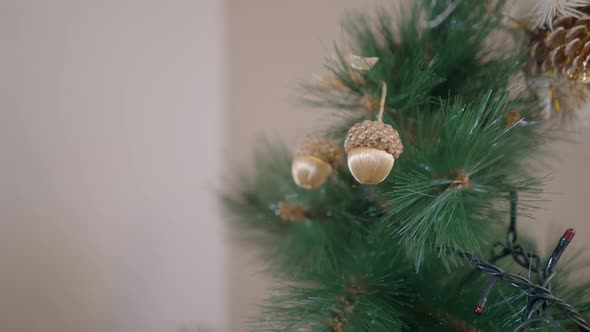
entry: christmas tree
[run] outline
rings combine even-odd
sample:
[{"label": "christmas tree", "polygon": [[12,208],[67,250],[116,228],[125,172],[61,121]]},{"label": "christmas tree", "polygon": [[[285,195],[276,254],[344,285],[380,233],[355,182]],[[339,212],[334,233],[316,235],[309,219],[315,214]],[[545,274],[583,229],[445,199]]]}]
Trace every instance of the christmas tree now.
[{"label": "christmas tree", "polygon": [[515,16],[506,2],[478,0],[421,0],[395,15],[382,8],[373,15],[352,15],[343,24],[348,38],[327,61],[325,72],[303,86],[302,98],[306,106],[328,109],[342,117],[337,125],[301,138],[292,151],[279,144],[266,143],[258,152],[255,178],[245,177],[238,194],[224,198],[239,228],[264,249],[270,273],[282,283],[263,305],[264,313],[252,323],[255,331],[590,331],[590,284],[571,281],[577,266],[560,257],[576,233],[566,228],[549,257],[538,256],[534,240],[516,232],[518,219],[543,203],[535,199],[542,191],[545,178],[541,162],[549,153],[544,144],[563,135],[564,129],[580,123],[589,94],[590,68],[590,0],[539,0],[523,15]]}]

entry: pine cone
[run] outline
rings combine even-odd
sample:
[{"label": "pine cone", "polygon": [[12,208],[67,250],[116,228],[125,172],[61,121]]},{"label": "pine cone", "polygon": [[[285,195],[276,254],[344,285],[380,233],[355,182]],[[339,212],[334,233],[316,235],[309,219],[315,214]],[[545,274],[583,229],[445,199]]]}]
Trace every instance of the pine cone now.
[{"label": "pine cone", "polygon": [[539,27],[531,32],[531,56],[533,60],[532,67],[534,73],[541,74],[560,79],[568,80],[573,82],[590,83],[590,6],[579,9],[587,15],[579,19],[572,17],[556,17],[552,23],[553,30],[546,26]]}]

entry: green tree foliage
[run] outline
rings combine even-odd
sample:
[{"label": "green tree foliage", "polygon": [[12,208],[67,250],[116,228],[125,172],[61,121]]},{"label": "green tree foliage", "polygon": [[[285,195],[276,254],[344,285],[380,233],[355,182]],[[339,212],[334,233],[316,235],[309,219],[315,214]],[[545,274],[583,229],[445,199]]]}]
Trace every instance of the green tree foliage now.
[{"label": "green tree foliage", "polygon": [[[459,331],[564,330],[577,330],[569,316],[550,304],[534,322],[523,324],[523,318],[531,297],[509,283],[499,283],[490,293],[486,313],[478,317],[473,312],[489,279],[486,273],[473,273],[475,267],[465,262],[463,253],[486,259],[494,243],[504,241],[509,212],[509,193],[516,192],[533,197],[540,192],[544,180],[532,166],[542,154],[540,149],[548,134],[536,123],[539,105],[525,92],[511,92],[511,81],[522,68],[523,53],[516,47],[490,51],[485,43],[495,31],[504,29],[499,15],[503,3],[492,6],[481,0],[464,0],[436,27],[425,27],[424,22],[433,20],[447,9],[446,1],[425,0],[395,18],[382,8],[374,20],[365,15],[353,15],[343,23],[349,39],[345,46],[365,56],[379,57],[377,64],[362,76],[362,85],[340,52],[337,60],[329,60],[326,69],[346,88],[335,91],[311,83],[304,86],[306,104],[342,113],[348,120],[326,131],[341,142],[351,122],[368,118],[359,105],[363,97],[379,98],[382,80],[389,86],[384,121],[400,131],[405,151],[396,162],[392,174],[378,186],[358,185],[344,165],[336,171],[322,187],[314,191],[297,188],[290,175],[291,155],[284,146],[267,143],[257,153],[256,175],[251,179],[245,176],[238,192],[224,198],[234,219],[248,237],[261,245],[270,271],[283,282],[265,305],[263,315],[254,322],[252,329],[262,331]],[[573,286],[566,281],[568,273],[562,263],[563,274],[551,281],[553,293],[575,306],[582,315],[590,313],[590,302],[587,285]],[[507,271],[535,280],[530,271],[514,263],[508,257],[498,264]],[[285,220],[281,207],[298,207],[303,215],[296,221]],[[526,121],[507,121],[511,111],[523,115]],[[516,44],[526,44],[526,38],[515,35]],[[525,252],[532,253],[534,248],[530,245]]]}]

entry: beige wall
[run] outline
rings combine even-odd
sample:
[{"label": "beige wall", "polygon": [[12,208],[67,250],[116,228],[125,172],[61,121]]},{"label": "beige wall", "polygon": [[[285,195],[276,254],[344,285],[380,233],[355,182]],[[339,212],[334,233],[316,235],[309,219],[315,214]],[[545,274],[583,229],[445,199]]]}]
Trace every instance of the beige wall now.
[{"label": "beige wall", "polygon": [[[256,140],[264,136],[282,139],[288,144],[296,137],[310,130],[323,127],[323,115],[294,107],[297,95],[296,89],[299,82],[308,78],[322,67],[324,57],[332,52],[333,40],[342,35],[337,23],[345,10],[370,6],[379,1],[353,0],[310,0],[288,1],[266,0],[230,0],[229,5],[229,34],[230,116],[229,122],[233,151],[228,158],[240,162],[251,169]],[[245,321],[257,312],[261,299],[269,295],[269,278],[261,272],[262,266],[256,259],[256,249],[233,244],[231,254],[231,274],[230,293],[231,331],[247,331]]]},{"label": "beige wall", "polygon": [[[334,40],[339,40],[343,37],[337,21],[348,11],[359,9],[373,9],[378,4],[395,5],[400,1],[332,0],[311,0],[289,1],[263,0],[231,0],[229,16],[230,47],[231,117],[230,121],[232,142],[237,149],[232,155],[233,159],[251,162],[253,148],[257,138],[264,134],[291,143],[299,135],[325,126],[325,111],[308,110],[295,107],[296,87],[299,82],[310,78],[312,74],[320,71],[324,57],[331,53]],[[590,223],[587,219],[584,207],[590,194],[590,177],[586,170],[590,168],[590,151],[584,143],[590,143],[590,129],[582,135],[575,136],[579,144],[555,144],[562,155],[561,161],[551,161],[548,172],[552,172],[545,196],[549,201],[539,203],[544,209],[532,213],[537,219],[522,219],[520,226],[527,229],[541,241],[543,250],[553,246],[565,228],[571,226],[579,231],[573,246],[577,248],[588,247],[586,239],[590,237]],[[232,331],[245,330],[244,320],[257,311],[256,304],[264,297],[270,294],[268,278],[258,272],[262,267],[254,258],[255,250],[245,250],[241,245],[234,245],[232,251],[232,276],[231,289]]]},{"label": "beige wall", "polygon": [[[256,304],[267,293],[268,279],[256,272],[261,268],[252,251],[233,244],[227,267],[216,192],[223,185],[217,180],[225,164],[239,161],[249,168],[256,137],[265,134],[291,142],[296,136],[324,125],[322,113],[294,108],[296,84],[320,70],[323,57],[331,52],[333,40],[342,37],[337,21],[349,9],[370,8],[387,0],[231,0],[224,19],[221,0],[112,0],[90,1],[64,0],[0,0],[0,226],[0,330],[13,332],[126,331],[175,331],[182,327],[216,327],[220,331],[242,331],[245,319],[256,311]],[[543,203],[544,210],[534,213],[539,219],[522,222],[521,227],[535,227],[534,233],[551,247],[564,226],[577,226],[576,247],[580,248],[590,234],[583,207],[590,193],[590,153],[584,144],[561,144],[562,161],[551,162],[552,180],[548,186],[550,202]],[[224,64],[228,64],[230,95],[224,95]],[[225,63],[223,36],[229,37],[229,61]],[[223,105],[230,104],[229,117],[224,117]],[[581,142],[590,142],[589,133],[578,137]],[[228,35],[224,32],[223,21],[229,24]]]},{"label": "beige wall", "polygon": [[214,327],[226,332],[224,253],[222,225],[215,194],[219,184],[224,124],[223,71],[224,52],[221,2],[214,0],[182,1],[103,0],[99,1],[55,0],[0,0],[0,120],[0,332],[177,331],[183,327]]}]

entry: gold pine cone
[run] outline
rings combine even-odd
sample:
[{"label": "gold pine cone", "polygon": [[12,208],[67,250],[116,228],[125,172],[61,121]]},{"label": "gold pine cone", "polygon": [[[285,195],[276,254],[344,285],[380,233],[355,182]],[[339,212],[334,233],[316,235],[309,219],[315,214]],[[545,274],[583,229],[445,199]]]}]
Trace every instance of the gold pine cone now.
[{"label": "gold pine cone", "polygon": [[307,189],[314,189],[321,186],[332,172],[341,162],[343,155],[342,149],[336,142],[322,136],[306,136],[295,146],[294,159],[292,165],[292,175],[295,182],[298,186]]},{"label": "gold pine cone", "polygon": [[366,120],[352,126],[347,135],[344,146],[348,156],[348,166],[352,174],[357,181],[362,184],[377,184],[383,181],[389,174],[394,164],[395,159],[403,152],[403,146],[400,138],[398,132],[389,125],[378,121],[372,121]]},{"label": "gold pine cone", "polygon": [[[542,26],[534,30],[531,34],[531,56],[533,60],[532,67],[534,72],[556,78],[563,79],[575,82],[581,82],[586,83],[590,82],[590,18],[586,16],[579,19],[574,17],[565,17],[561,16],[554,19],[552,23],[553,30],[546,26]],[[583,13],[590,14],[590,7],[579,8]]]}]

